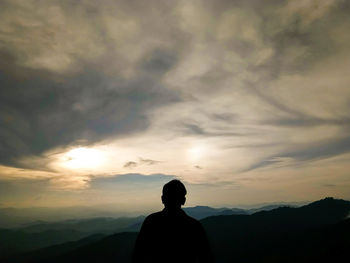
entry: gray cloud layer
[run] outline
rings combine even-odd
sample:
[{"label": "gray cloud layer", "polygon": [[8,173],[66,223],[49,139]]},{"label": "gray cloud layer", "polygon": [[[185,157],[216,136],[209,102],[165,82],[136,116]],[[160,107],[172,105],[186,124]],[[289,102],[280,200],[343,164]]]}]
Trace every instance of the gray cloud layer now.
[{"label": "gray cloud layer", "polygon": [[[329,157],[350,152],[350,148],[347,136],[350,122],[348,115],[350,108],[349,77],[344,74],[349,66],[344,57],[350,54],[348,32],[350,3],[346,1],[256,1],[115,1],[66,1],[3,1],[1,5],[0,42],[0,163],[12,166],[24,166],[19,161],[22,157],[39,156],[48,150],[73,144],[91,144],[115,137],[126,137],[134,133],[143,132],[160,118],[166,119],[161,126],[177,136],[189,136],[220,139],[220,146],[238,145],[238,137],[240,147],[259,149],[262,140],[267,146],[278,145],[274,151],[262,154],[253,160],[246,170],[253,170],[273,163],[276,158],[290,158],[303,161]],[[138,164],[130,162],[124,165],[129,168]]]},{"label": "gray cloud layer", "polygon": [[[75,142],[90,143],[110,137],[124,135],[143,130],[147,128],[148,122],[145,112],[159,105],[177,100],[176,93],[161,89],[154,80],[146,76],[141,76],[130,81],[126,81],[116,76],[110,77],[106,76],[96,68],[86,69],[78,74],[64,77],[44,70],[28,70],[15,65],[14,60],[6,59],[2,55],[2,69],[0,83],[1,87],[1,118],[2,122],[1,135],[0,158],[2,163],[10,164],[18,158],[27,155],[37,155],[56,146],[65,145]],[[12,67],[13,71],[6,70]]]}]

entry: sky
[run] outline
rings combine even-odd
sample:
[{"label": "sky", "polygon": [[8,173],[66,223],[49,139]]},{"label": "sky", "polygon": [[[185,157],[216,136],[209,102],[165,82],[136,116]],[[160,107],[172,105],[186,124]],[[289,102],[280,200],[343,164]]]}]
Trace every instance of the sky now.
[{"label": "sky", "polygon": [[174,0],[170,1],[98,0],[0,0],[0,207],[48,207],[113,205],[122,209],[160,208],[161,185],[175,178],[182,180],[188,189],[187,205],[233,206],[267,202],[294,202],[319,199],[328,196],[350,199],[350,15],[350,2],[339,0]]}]

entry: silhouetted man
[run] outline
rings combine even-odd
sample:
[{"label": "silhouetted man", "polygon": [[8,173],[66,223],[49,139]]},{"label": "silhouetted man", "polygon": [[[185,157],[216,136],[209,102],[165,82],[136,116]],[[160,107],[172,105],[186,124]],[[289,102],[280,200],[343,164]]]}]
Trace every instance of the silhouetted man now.
[{"label": "silhouetted man", "polygon": [[186,200],[185,196],[187,193],[185,186],[178,180],[172,180],[163,186],[162,201],[165,207],[162,211],[149,215],[145,220],[142,226],[135,245],[133,259],[133,263],[158,262],[170,263],[175,262],[179,263],[190,262],[212,262],[209,244],[204,230],[199,222],[191,217],[187,216],[185,212],[181,209],[181,205],[184,205]]}]

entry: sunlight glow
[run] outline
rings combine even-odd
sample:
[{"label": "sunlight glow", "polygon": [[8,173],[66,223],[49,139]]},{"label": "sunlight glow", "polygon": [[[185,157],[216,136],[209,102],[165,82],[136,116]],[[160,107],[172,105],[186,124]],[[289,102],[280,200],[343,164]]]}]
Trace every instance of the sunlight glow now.
[{"label": "sunlight glow", "polygon": [[201,144],[193,146],[188,149],[187,148],[187,152],[188,158],[192,161],[198,161],[203,158],[205,154],[207,151],[207,147],[205,145]]},{"label": "sunlight glow", "polygon": [[77,148],[75,148],[69,151],[65,154],[65,159],[64,163],[66,167],[73,169],[92,169],[100,167],[104,160],[104,156],[102,152],[98,150],[89,148],[81,147]]}]

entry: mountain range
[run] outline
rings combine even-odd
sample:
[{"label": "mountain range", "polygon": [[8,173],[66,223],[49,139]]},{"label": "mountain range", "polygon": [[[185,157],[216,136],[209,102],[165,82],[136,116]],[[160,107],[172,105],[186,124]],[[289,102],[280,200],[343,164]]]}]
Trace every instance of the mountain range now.
[{"label": "mountain range", "polygon": [[[9,255],[41,248],[66,242],[76,241],[94,234],[101,234],[106,235],[123,232],[135,232],[139,231],[145,216],[139,216],[135,217],[121,217],[117,218],[111,217],[99,217],[75,219],[70,219],[58,221],[49,221],[37,220],[30,223],[22,224],[16,227],[8,228],[0,228],[0,253],[3,255]],[[258,210],[272,209],[274,206],[263,207],[252,210],[247,210],[235,208],[214,208],[206,206],[197,206],[195,207],[188,207],[184,208],[187,214],[199,220],[211,216],[241,214],[248,214]],[[16,222],[23,219],[24,213],[27,209],[2,209],[0,212],[0,218],[4,219],[2,212],[10,216]],[[45,214],[52,215],[52,210],[48,211],[41,207],[38,211],[33,211],[32,216],[41,211],[46,211]]]},{"label": "mountain range", "polygon": [[[207,233],[216,263],[231,262],[338,262],[348,257],[348,247],[350,247],[350,202],[348,201],[330,198],[326,198],[301,207],[281,207],[267,211],[262,211],[251,214],[247,212],[239,214],[222,209],[213,216],[203,218],[201,222]],[[138,232],[124,232],[112,234],[95,234],[87,236],[81,239],[13,255],[2,259],[3,262],[75,262],[79,261],[88,262],[130,262],[130,255]],[[187,210],[188,215],[197,213],[197,218],[203,215],[203,211],[212,212],[213,210],[207,207],[199,207]],[[32,227],[31,234],[35,234]],[[80,230],[85,228],[81,226]]]}]

